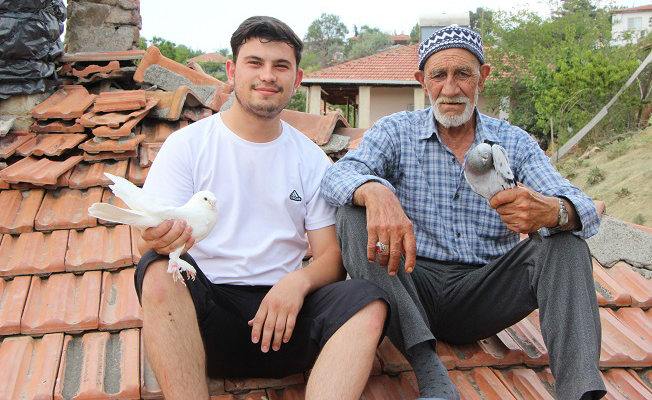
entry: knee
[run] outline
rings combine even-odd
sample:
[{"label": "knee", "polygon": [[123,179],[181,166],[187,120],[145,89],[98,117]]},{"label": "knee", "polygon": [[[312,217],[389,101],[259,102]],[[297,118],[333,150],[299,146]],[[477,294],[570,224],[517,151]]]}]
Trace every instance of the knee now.
[{"label": "knee", "polygon": [[550,236],[547,241],[549,253],[560,259],[569,261],[573,260],[584,261],[588,261],[590,264],[590,251],[586,242],[581,238],[569,232],[563,232]]},{"label": "knee", "polygon": [[336,216],[336,226],[338,231],[345,229],[349,229],[352,227],[357,227],[361,225],[366,228],[366,209],[363,207],[347,205],[338,208]]},{"label": "knee", "polygon": [[367,322],[366,326],[367,326],[370,334],[380,335],[384,328],[388,310],[388,306],[386,302],[381,299],[377,299],[367,305],[364,309]]},{"label": "knee", "polygon": [[171,275],[167,272],[168,262],[167,258],[154,261],[148,265],[143,280],[141,297],[144,306],[146,303],[159,305],[168,301],[176,295],[176,286]]}]

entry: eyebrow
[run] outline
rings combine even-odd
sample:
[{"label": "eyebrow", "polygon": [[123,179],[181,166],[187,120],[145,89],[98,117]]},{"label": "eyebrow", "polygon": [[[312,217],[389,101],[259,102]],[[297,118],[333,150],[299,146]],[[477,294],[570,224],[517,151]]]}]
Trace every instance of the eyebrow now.
[{"label": "eyebrow", "polygon": [[[466,66],[461,66],[456,68],[455,68],[454,72],[470,72],[474,71],[470,67]],[[441,73],[446,72],[447,68],[437,68],[439,69],[432,70],[429,75],[430,76],[434,76]]]},{"label": "eyebrow", "polygon": [[[249,56],[244,56],[244,59],[252,59],[258,61],[265,61],[264,59],[258,56],[254,55],[247,55]],[[290,60],[281,58],[282,59],[277,59],[272,61],[277,64],[283,63],[286,63],[292,65],[291,61]]]}]

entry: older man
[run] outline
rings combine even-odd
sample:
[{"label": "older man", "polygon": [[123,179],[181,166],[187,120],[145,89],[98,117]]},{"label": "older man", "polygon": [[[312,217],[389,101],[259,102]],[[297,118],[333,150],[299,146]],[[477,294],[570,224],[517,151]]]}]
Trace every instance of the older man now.
[{"label": "older man", "polygon": [[[359,148],[335,164],[322,180],[322,193],[330,204],[339,206],[337,228],[345,266],[351,276],[374,281],[389,293],[392,312],[388,336],[414,366],[422,397],[455,398],[459,395],[434,351],[435,337],[454,343],[467,343],[486,338],[512,325],[539,307],[543,337],[549,350],[551,366],[559,399],[602,398],[605,388],[598,370],[601,330],[589,251],[584,239],[598,232],[599,220],[593,201],[556,172],[546,156],[525,131],[477,112],[478,93],[482,91],[491,67],[485,63],[481,37],[476,32],[454,25],[440,29],[419,45],[419,66],[415,76],[431,99],[431,109],[397,113],[379,120],[366,134]],[[515,175],[522,186],[497,193],[489,203],[473,192],[462,174],[468,150],[487,139],[505,147]],[[519,243],[519,234],[540,230],[545,238],[540,242],[525,240]]]}]

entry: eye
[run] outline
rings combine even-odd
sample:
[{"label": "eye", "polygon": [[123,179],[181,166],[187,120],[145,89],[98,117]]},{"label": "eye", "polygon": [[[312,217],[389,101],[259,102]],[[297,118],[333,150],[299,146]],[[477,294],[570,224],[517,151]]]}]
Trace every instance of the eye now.
[{"label": "eye", "polygon": [[207,197],[204,197],[204,200],[207,201],[208,201]]}]

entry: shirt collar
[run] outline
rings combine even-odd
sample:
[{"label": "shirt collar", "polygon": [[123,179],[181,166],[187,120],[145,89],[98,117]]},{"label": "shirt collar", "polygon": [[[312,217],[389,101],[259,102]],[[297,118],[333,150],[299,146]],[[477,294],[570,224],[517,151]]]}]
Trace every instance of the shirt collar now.
[{"label": "shirt collar", "polygon": [[[484,122],[484,115],[480,113],[476,106],[474,112],[475,119],[476,124],[474,145],[478,144],[487,140],[496,143],[500,143],[498,136],[487,128]],[[436,125],[432,107],[429,107],[426,117],[426,123],[422,131],[420,132],[419,139],[428,139],[434,135],[436,135],[437,139],[441,142]]]}]

